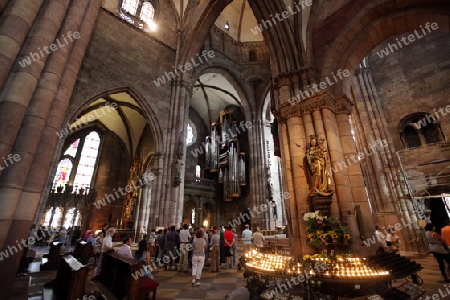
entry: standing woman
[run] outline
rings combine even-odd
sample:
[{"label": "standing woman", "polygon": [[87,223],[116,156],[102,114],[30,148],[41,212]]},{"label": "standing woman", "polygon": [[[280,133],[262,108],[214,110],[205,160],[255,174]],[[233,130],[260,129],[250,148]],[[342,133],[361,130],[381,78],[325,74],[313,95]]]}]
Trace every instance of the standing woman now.
[{"label": "standing woman", "polygon": [[199,286],[200,284],[199,280],[200,280],[205,258],[205,249],[207,245],[204,238],[203,239],[204,234],[203,229],[196,230],[195,237],[193,242],[192,263],[192,286]]},{"label": "standing woman", "polygon": [[142,239],[138,244],[138,249],[135,253],[135,259],[139,261],[144,261],[148,266],[150,263],[150,257],[148,253],[148,247],[147,236],[148,235],[144,234]]},{"label": "standing woman", "polygon": [[446,273],[444,259],[447,264],[447,268],[448,268],[450,272],[450,254],[447,248],[443,239],[439,234],[435,232],[435,226],[429,222],[425,227],[425,235],[428,241],[430,251],[436,259],[439,265],[439,269],[444,279],[444,282],[450,282],[450,280]]}]

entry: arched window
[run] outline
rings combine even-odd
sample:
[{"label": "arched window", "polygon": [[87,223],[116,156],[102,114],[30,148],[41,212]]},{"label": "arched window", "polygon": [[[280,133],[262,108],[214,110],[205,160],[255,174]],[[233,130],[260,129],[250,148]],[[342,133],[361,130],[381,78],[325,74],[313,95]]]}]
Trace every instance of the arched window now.
[{"label": "arched window", "polygon": [[95,131],[91,131],[86,135],[75,140],[67,149],[64,153],[63,157],[59,163],[57,169],[53,182],[53,186],[63,186],[66,184],[70,184],[79,188],[85,188],[90,186],[96,165],[100,143],[100,139],[99,134]]},{"label": "arched window", "polygon": [[196,129],[194,124],[189,120],[188,119],[188,123],[186,127],[186,145],[189,146],[195,143],[197,135]]},{"label": "arched window", "polygon": [[439,142],[441,139],[439,131],[438,125],[433,123],[429,123],[422,127],[421,131],[425,139],[426,144],[430,144]]},{"label": "arched window", "polygon": [[257,54],[256,50],[252,50],[250,51],[249,52],[249,62],[253,62],[257,61]]},{"label": "arched window", "polygon": [[196,165],[196,175],[194,175],[198,178],[202,177],[201,176],[201,169],[200,165]]},{"label": "arched window", "polygon": [[403,131],[404,135],[405,142],[408,148],[412,148],[421,146],[421,143],[418,132],[417,131],[413,126],[406,126]]},{"label": "arched window", "polygon": [[140,15],[140,19],[146,23],[149,24],[153,23],[154,16],[155,12],[153,5],[149,2],[144,2],[141,9]]},{"label": "arched window", "polygon": [[433,144],[439,142],[444,139],[443,135],[440,129],[438,122],[439,118],[434,116],[427,113],[415,113],[406,117],[400,122],[399,129],[400,134],[406,148],[410,148],[419,147],[423,145],[429,144]]},{"label": "arched window", "polygon": [[85,137],[84,143],[79,162],[77,168],[76,175],[74,181],[74,186],[82,187],[90,186],[96,163],[97,159],[100,142],[100,138],[97,132],[93,131]]},{"label": "arched window", "polygon": [[122,5],[122,10],[123,10],[131,14],[131,15],[135,15],[139,4],[139,0],[123,0]]}]

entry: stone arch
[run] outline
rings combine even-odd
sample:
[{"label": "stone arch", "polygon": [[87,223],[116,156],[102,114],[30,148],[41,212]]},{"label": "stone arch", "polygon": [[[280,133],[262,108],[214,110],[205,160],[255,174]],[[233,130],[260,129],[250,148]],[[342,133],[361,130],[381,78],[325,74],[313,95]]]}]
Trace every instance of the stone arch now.
[{"label": "stone arch", "polygon": [[[374,6],[368,10],[364,10],[349,22],[334,41],[332,41],[333,45],[326,49],[324,53],[316,52],[314,56],[316,64],[322,66],[318,73],[322,79],[341,69],[341,70],[348,69],[352,75],[358,67],[363,58],[375,47],[388,38],[394,36],[420,29],[420,26],[428,22],[432,23],[437,21],[439,28],[434,32],[448,32],[450,20],[449,15],[446,15],[444,11],[425,6],[419,11],[414,6],[398,9],[393,0],[386,3]],[[329,91],[334,92],[335,96],[340,96],[344,94],[350,95],[349,90],[351,76],[339,82]],[[323,55],[324,59],[319,59],[319,55]],[[390,10],[385,9],[390,6]]]},{"label": "stone arch", "polygon": [[213,66],[206,66],[198,68],[198,73],[196,77],[191,81],[196,82],[203,74],[216,73],[222,75],[236,90],[241,102],[240,105],[242,109],[247,120],[251,120],[254,118],[252,106],[255,106],[249,101],[248,94],[248,90],[240,83],[238,79],[238,75],[232,72],[232,71],[221,65],[217,65]]},{"label": "stone arch", "polygon": [[[299,70],[304,63],[303,61],[304,53],[303,49],[296,39],[292,38],[293,31],[292,20],[288,19],[274,26],[262,31],[267,46],[271,55],[272,67],[274,74],[287,73]],[[232,0],[223,0],[221,1],[204,1],[200,3],[190,17],[189,21],[182,30],[182,36],[180,52],[178,64],[184,64],[194,57],[202,47],[205,39],[211,27],[224,9]],[[273,0],[263,3],[258,0],[249,0],[249,4],[259,24],[263,20],[270,20],[275,14],[286,10],[286,6],[282,0]]]},{"label": "stone arch", "polygon": [[144,96],[143,96],[132,87],[116,87],[100,92],[94,94],[90,96],[83,101],[74,109],[66,117],[65,124],[69,124],[75,119],[77,115],[85,109],[90,103],[100,98],[113,94],[120,93],[124,92],[129,94],[139,105],[142,109],[144,116],[147,121],[152,132],[155,138],[155,142],[156,146],[155,148],[157,153],[162,152],[164,135],[163,136],[163,131],[154,107],[151,102],[146,100]]}]

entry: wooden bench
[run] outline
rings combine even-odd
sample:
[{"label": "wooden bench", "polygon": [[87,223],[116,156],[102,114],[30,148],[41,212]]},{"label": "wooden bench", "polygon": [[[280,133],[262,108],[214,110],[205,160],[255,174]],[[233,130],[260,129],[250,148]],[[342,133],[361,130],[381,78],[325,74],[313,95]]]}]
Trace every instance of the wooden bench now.
[{"label": "wooden bench", "polygon": [[60,262],[60,256],[61,248],[63,244],[59,242],[51,242],[50,245],[49,253],[44,255],[43,258],[47,258],[49,260],[41,265],[40,268],[41,271],[56,270],[57,270]]},{"label": "wooden bench", "polygon": [[73,300],[82,299],[83,295],[85,295],[85,282],[89,271],[88,267],[82,264],[68,252],[67,254],[60,256],[60,262],[55,279],[45,284],[44,288],[53,290],[53,299],[58,300]]},{"label": "wooden bench", "polygon": [[86,265],[93,254],[93,246],[92,244],[82,240],[78,240],[80,241],[77,241],[76,246],[74,250],[72,255],[82,264]]},{"label": "wooden bench", "polygon": [[156,289],[159,284],[155,281],[147,277],[141,275],[143,264],[142,262],[138,263],[133,259],[129,259],[122,257],[114,252],[107,253],[103,253],[102,260],[101,271],[98,278],[102,284],[112,292],[118,299],[122,299],[128,295],[127,299],[134,300],[145,299],[146,294],[151,291],[153,292],[153,299],[156,299]]}]

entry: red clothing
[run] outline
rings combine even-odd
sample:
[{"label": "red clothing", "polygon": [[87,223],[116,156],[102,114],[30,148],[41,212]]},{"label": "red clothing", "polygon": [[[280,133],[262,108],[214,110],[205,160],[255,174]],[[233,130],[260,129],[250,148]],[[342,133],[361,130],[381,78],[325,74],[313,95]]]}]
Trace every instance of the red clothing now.
[{"label": "red clothing", "polygon": [[232,242],[233,244],[234,235],[232,231],[230,230],[225,230],[224,235],[224,241],[223,246],[231,246]]},{"label": "red clothing", "polygon": [[441,236],[444,240],[447,245],[449,246],[450,244],[450,226],[446,226],[441,229]]}]

